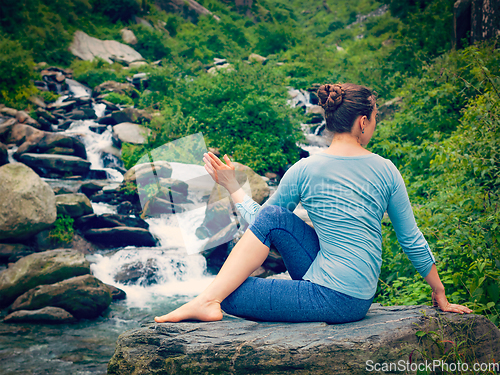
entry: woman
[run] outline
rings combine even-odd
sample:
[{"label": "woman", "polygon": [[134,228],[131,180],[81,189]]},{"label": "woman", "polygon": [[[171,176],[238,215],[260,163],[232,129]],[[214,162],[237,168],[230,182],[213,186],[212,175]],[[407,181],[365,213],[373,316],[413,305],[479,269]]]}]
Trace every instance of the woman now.
[{"label": "woman", "polygon": [[[472,312],[467,307],[449,303],[436,269],[434,258],[425,239],[416,225],[404,183],[399,171],[390,161],[370,152],[365,149],[376,127],[376,106],[374,94],[367,87],[351,84],[329,84],[319,87],[318,96],[324,109],[328,129],[335,134],[329,149],[297,162],[285,173],[275,194],[261,207],[245,195],[235,179],[234,168],[228,157],[224,155],[225,164],[212,154],[204,154],[205,168],[215,181],[227,189],[244,219],[251,223],[248,229],[232,251],[215,279],[199,296],[169,314],[155,318],[155,322],[176,322],[188,319],[204,321],[222,320],[222,311],[249,319],[293,322],[324,321],[330,323],[345,323],[363,319],[373,301],[381,266],[382,241],[381,220],[387,210],[400,243],[417,270],[432,287],[432,303],[443,311],[463,313]],[[267,258],[271,243],[278,249],[293,280],[273,280],[249,277]],[[299,201],[305,207],[314,225],[313,229],[292,213]]]}]

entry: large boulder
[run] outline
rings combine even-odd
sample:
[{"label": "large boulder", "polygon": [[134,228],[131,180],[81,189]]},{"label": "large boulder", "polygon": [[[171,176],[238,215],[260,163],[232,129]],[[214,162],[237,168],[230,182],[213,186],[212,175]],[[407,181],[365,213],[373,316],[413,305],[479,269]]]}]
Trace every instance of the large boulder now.
[{"label": "large boulder", "polygon": [[28,125],[21,124],[17,124],[13,129],[11,138],[13,143],[17,143],[19,146],[14,156],[18,161],[20,156],[25,153],[44,153],[55,154],[59,153],[76,156],[85,159],[87,159],[86,149],[83,143],[77,138],[61,134],[42,131],[34,128]]},{"label": "large boulder", "polygon": [[119,31],[122,38],[125,43],[134,45],[137,44],[138,41],[135,35],[132,30],[125,28]]},{"label": "large boulder", "polygon": [[144,60],[140,53],[139,53],[129,46],[113,40],[100,40],[88,35],[82,31],[79,30],[75,32],[72,43],[69,48],[70,52],[83,60],[90,61],[94,60],[97,57],[101,58],[109,63],[112,63],[111,57],[129,63],[135,61]]},{"label": "large boulder", "polygon": [[39,174],[46,177],[72,175],[86,175],[89,171],[91,166],[90,162],[79,157],[69,155],[51,154],[42,154],[24,153],[19,157],[19,161],[29,166]]},{"label": "large boulder", "polygon": [[12,265],[7,269],[0,273],[0,307],[6,307],[20,295],[37,286],[43,284],[52,284],[78,275],[82,275],[90,273],[90,265],[82,253],[69,249],[59,249],[38,253],[34,253],[22,258]]},{"label": "large boulder", "polygon": [[90,319],[97,318],[110,304],[112,300],[111,293],[107,285],[91,275],[82,275],[65,280],[54,284],[46,285],[41,285],[30,290],[17,298],[12,305],[10,311],[27,310],[37,310],[49,306],[58,307],[64,309],[78,319]]},{"label": "large boulder", "polygon": [[47,183],[42,180],[34,171],[25,165],[20,163],[10,163],[0,167],[0,197],[2,197],[2,204],[0,208],[0,240],[5,239],[25,239],[51,226],[55,221],[57,216],[54,192]]},{"label": "large boulder", "polygon": [[484,316],[441,313],[427,306],[405,306],[383,307],[374,304],[364,319],[354,323],[334,325],[323,323],[288,323],[256,322],[228,316],[221,321],[197,323],[191,322],[152,324],[123,333],[119,338],[115,352],[108,365],[108,375],[114,375],[166,373],[171,374],[199,373],[264,374],[365,374],[383,363],[420,363],[443,358],[442,349],[449,353],[458,348],[454,343],[461,343],[460,350],[464,352],[463,358],[471,358],[479,363],[491,363],[500,356],[500,330]]},{"label": "large boulder", "polygon": [[31,311],[29,310],[24,310],[16,311],[6,316],[3,321],[6,323],[21,323],[44,324],[65,324],[74,322],[75,318],[69,313],[63,309],[56,307],[49,307],[51,306],[40,309]]},{"label": "large boulder", "polygon": [[147,143],[147,137],[151,134],[151,130],[141,125],[136,124],[129,122],[124,122],[113,126],[113,130],[114,136],[118,139],[120,144],[124,142],[134,144],[143,144]]},{"label": "large boulder", "polygon": [[150,122],[153,116],[147,111],[129,107],[122,110],[119,110],[112,112],[111,117],[115,120],[117,124],[129,122],[136,123]]},{"label": "large boulder", "polygon": [[85,194],[81,193],[76,193],[74,194],[64,194],[56,196],[56,205],[58,214],[63,214],[75,218],[94,213],[93,212],[92,204],[89,199]]},{"label": "large boulder", "polygon": [[166,161],[156,161],[152,163],[147,163],[137,164],[127,171],[124,177],[124,183],[133,183],[137,184],[141,186],[145,186],[152,182],[156,182],[156,179],[170,178],[173,170],[170,164]]}]

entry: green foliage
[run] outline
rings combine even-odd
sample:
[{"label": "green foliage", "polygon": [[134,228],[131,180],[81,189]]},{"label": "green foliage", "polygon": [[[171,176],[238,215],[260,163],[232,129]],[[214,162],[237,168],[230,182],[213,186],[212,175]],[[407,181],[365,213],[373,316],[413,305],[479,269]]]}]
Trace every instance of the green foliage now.
[{"label": "green foliage", "polygon": [[57,218],[52,229],[50,230],[49,234],[49,238],[56,244],[65,245],[63,244],[68,244],[72,241],[74,234],[74,229],[73,225],[74,223],[74,219],[66,215],[58,214]]},{"label": "green foliage", "polygon": [[31,80],[35,78],[35,74],[33,70],[34,64],[32,59],[29,53],[21,48],[16,42],[5,38],[0,38],[0,49],[2,52],[0,55],[0,75],[2,78],[0,81],[0,99],[4,104],[17,107],[26,103],[27,99],[37,91],[34,87]]},{"label": "green foliage", "polygon": [[[400,169],[409,181],[408,190],[412,202],[419,227],[426,237],[438,261],[438,268],[450,300],[455,303],[465,303],[477,312],[487,315],[493,322],[499,324],[500,298],[498,285],[500,285],[500,231],[497,224],[500,220],[499,204],[500,170],[499,154],[500,150],[500,72],[497,64],[499,52],[490,43],[451,53],[438,59],[430,66],[422,78],[412,80],[400,91],[407,96],[400,112],[390,121],[384,124],[384,131],[375,138],[373,149],[383,155],[389,156],[399,164]],[[384,259],[377,298],[378,302],[414,304],[428,302],[430,289],[420,276],[414,274],[411,264],[401,252],[391,225],[387,222],[384,228]]]},{"label": "green foliage", "polygon": [[135,15],[140,11],[140,6],[137,0],[90,0],[91,3],[95,12],[101,13],[106,16],[114,23],[118,21],[127,22]]},{"label": "green foliage", "polygon": [[38,95],[47,103],[51,103],[56,101],[60,96],[60,95],[50,91],[39,91]]},{"label": "green foliage", "polygon": [[132,106],[134,105],[134,101],[129,97],[125,95],[114,92],[112,92],[107,94],[105,99],[110,102],[119,105],[125,105]]},{"label": "green foliage", "polygon": [[92,88],[93,88],[107,81],[125,82],[126,80],[127,73],[123,70],[121,65],[116,63],[112,64],[109,64],[105,61],[101,59],[95,59],[91,62],[87,61],[75,60],[72,65],[74,79]]},{"label": "green foliage", "polygon": [[153,29],[140,24],[129,27],[134,33],[139,42],[132,47],[139,52],[144,58],[151,60],[160,60],[169,57],[171,53],[171,50],[168,46],[168,36],[164,32]]}]

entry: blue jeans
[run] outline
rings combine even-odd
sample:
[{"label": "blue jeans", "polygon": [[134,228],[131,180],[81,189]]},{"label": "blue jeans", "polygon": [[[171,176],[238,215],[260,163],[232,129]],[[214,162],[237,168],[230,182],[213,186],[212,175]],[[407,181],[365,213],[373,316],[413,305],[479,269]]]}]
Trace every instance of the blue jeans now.
[{"label": "blue jeans", "polygon": [[320,321],[334,324],[351,322],[363,319],[371,304],[373,298],[366,300],[355,298],[326,287],[302,279],[320,249],[318,236],[314,230],[296,215],[284,208],[277,206],[267,206],[262,208],[253,224],[249,228],[259,239],[266,246],[274,245],[280,253],[287,268],[292,280],[268,279],[250,277],[221,303],[222,309],[229,314],[253,320],[291,322],[316,322]]}]

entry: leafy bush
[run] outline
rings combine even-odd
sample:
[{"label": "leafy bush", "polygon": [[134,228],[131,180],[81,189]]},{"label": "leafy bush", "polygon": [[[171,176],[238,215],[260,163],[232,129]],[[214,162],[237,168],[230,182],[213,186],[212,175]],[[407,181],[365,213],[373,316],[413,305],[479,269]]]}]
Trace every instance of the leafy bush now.
[{"label": "leafy bush", "polygon": [[129,97],[125,95],[114,92],[110,92],[112,93],[108,93],[105,99],[110,102],[119,105],[125,105],[132,106],[134,105],[134,101]]},{"label": "leafy bush", "polygon": [[126,72],[121,69],[123,69],[121,65],[116,63],[110,64],[101,59],[97,58],[92,61],[85,61],[75,60],[71,66],[73,70],[74,79],[93,88],[104,82],[109,81],[126,82]]},{"label": "leafy bush", "polygon": [[19,102],[23,103],[29,96],[33,95],[36,91],[31,81],[35,76],[33,69],[34,65],[33,61],[29,53],[21,48],[17,43],[8,39],[0,38],[0,49],[2,52],[0,55],[0,77],[3,77],[0,81],[0,95],[1,101],[8,105],[15,105]]},{"label": "leafy bush", "polygon": [[108,17],[110,21],[114,23],[118,21],[127,22],[135,15],[140,11],[140,6],[137,0],[91,0],[91,3],[95,12],[101,13]]},{"label": "leafy bush", "polygon": [[74,219],[66,215],[58,214],[57,218],[54,224],[54,227],[50,230],[49,234],[49,238],[56,244],[68,244],[72,241],[74,234],[74,229],[73,225],[74,223]]},{"label": "leafy bush", "polygon": [[[393,120],[383,125],[383,134],[376,137],[373,148],[395,160],[409,182],[408,189],[419,227],[426,237],[438,261],[438,268],[450,300],[456,303],[465,303],[478,313],[486,314],[494,323],[500,324],[500,300],[499,296],[500,274],[500,236],[499,223],[500,154],[500,82],[497,51],[494,46],[486,44],[451,53],[436,60],[421,79],[413,79],[400,91],[407,94],[407,102]],[[414,273],[413,268],[401,251],[389,222],[384,224],[384,259],[376,301],[384,303],[418,304],[428,302],[430,290],[422,278]],[[418,122],[423,116],[427,120]],[[409,133],[405,138],[405,128]]]},{"label": "leafy bush", "polygon": [[145,58],[151,60],[160,60],[169,57],[171,53],[171,49],[167,46],[167,35],[160,31],[141,25],[134,25],[130,27],[133,31],[138,41],[133,47]]}]

